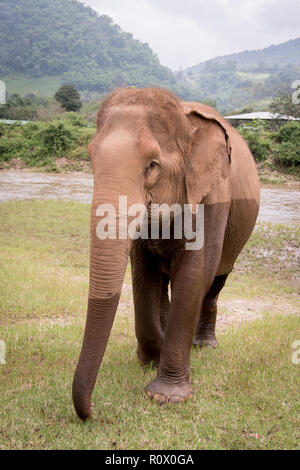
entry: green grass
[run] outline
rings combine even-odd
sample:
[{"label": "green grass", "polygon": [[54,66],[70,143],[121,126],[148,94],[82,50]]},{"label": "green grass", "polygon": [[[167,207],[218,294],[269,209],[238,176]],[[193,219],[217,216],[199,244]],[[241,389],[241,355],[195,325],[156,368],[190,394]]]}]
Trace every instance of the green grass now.
[{"label": "green grass", "polygon": [[6,83],[7,91],[10,94],[16,93],[22,96],[24,96],[30,93],[35,93],[40,96],[47,97],[52,97],[56,92],[59,88],[63,82],[63,78],[60,76],[44,76],[36,78],[33,78],[20,75],[13,78],[9,77],[0,78]]},{"label": "green grass", "polygon": [[267,80],[265,79],[269,78],[270,74],[266,73],[258,73],[244,72],[238,71],[237,74],[241,77],[246,79],[262,81],[263,80]]},{"label": "green grass", "polygon": [[[89,206],[78,203],[51,201],[20,201],[0,204],[0,338],[7,344],[7,364],[0,366],[0,449],[274,449],[299,449],[299,367],[292,363],[292,343],[300,338],[297,289],[299,282],[299,269],[296,257],[300,244],[300,231],[282,226],[259,225],[244,251],[220,298],[225,307],[221,312],[221,319],[229,313],[237,319],[241,315],[226,311],[230,305],[243,299],[250,308],[260,303],[260,318],[247,323],[234,321],[219,331],[219,350],[192,350],[191,369],[194,398],[184,405],[159,407],[148,400],[143,389],[156,376],[153,369],[141,369],[137,362],[132,303],[128,291],[124,292],[93,395],[94,421],[83,424],[76,418],[71,399],[71,384],[81,344],[85,319],[88,283],[89,223]],[[124,284],[130,284],[129,268]]]}]

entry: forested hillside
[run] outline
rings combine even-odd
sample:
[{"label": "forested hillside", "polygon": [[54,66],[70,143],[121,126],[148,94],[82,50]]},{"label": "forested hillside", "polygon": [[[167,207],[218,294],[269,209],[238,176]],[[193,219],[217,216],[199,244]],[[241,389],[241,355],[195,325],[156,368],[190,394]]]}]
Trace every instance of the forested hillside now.
[{"label": "forested hillside", "polygon": [[143,86],[154,85],[174,86],[176,81],[172,72],[167,68],[162,66],[157,57],[148,45],[134,39],[130,33],[125,33],[107,16],[100,16],[90,8],[75,0],[0,0],[0,77],[17,76],[36,78],[47,76],[60,76],[62,82],[71,82],[82,90],[105,92],[116,86],[127,85]]},{"label": "forested hillside", "polygon": [[299,38],[285,42],[275,46],[275,45],[259,50],[244,51],[239,53],[217,57],[211,60],[200,63],[185,70],[184,72],[187,73],[203,71],[208,63],[223,64],[234,61],[238,69],[245,72],[272,71],[276,70],[281,67],[291,65],[300,66],[300,36]]},{"label": "forested hillside", "polygon": [[185,100],[206,101],[216,106],[224,113],[245,108],[260,109],[267,109],[272,98],[283,92],[290,93],[291,82],[300,78],[300,38],[258,51],[249,51],[217,58],[176,73],[161,65],[157,56],[148,45],[133,38],[132,34],[122,31],[108,16],[100,15],[77,0],[0,0],[0,79],[6,81],[9,94],[16,93],[22,96],[30,95],[53,96],[61,84],[70,83],[76,86],[85,100],[98,99],[102,95],[117,87],[124,86],[144,87],[149,86],[162,86],[170,89]]},{"label": "forested hillside", "polygon": [[276,46],[272,46],[258,51],[247,51],[213,59],[194,66],[176,73],[177,79],[184,85],[190,87],[190,94],[201,95],[203,100],[213,100],[222,112],[228,111],[245,107],[266,109],[271,99],[282,93],[291,94],[291,83],[300,78],[300,38]]}]

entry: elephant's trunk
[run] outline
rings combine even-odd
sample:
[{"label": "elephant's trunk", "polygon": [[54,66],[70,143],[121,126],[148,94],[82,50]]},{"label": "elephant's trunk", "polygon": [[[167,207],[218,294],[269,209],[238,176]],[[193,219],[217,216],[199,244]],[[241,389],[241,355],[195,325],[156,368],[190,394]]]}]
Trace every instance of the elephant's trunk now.
[{"label": "elephant's trunk", "polygon": [[130,245],[130,240],[100,240],[96,233],[98,219],[96,215],[97,208],[101,199],[94,196],[92,207],[91,226],[90,280],[89,294],[86,325],[82,348],[75,374],[73,384],[73,401],[78,416],[82,419],[86,419],[92,416],[91,405],[91,396],[113,323],[119,300],[127,264]]}]

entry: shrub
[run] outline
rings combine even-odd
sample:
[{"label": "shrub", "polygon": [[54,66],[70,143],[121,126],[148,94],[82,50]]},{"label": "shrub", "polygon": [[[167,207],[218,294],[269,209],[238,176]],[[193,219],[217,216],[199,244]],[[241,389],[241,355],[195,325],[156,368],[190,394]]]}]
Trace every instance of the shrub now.
[{"label": "shrub", "polygon": [[289,123],[281,127],[277,132],[273,134],[275,141],[279,143],[272,148],[274,154],[274,158],[275,162],[281,164],[285,166],[296,166],[300,165],[300,122],[289,122]]},{"label": "shrub", "polygon": [[37,132],[40,128],[42,126],[34,122],[31,123],[28,123],[24,126],[22,130],[23,135],[26,139],[30,139],[35,136]]},{"label": "shrub", "polygon": [[276,163],[281,164],[284,166],[296,166],[300,165],[300,147],[296,145],[292,142],[283,142],[280,144],[276,144],[273,148],[274,159]]},{"label": "shrub", "polygon": [[20,157],[23,153],[27,151],[28,147],[27,143],[20,132],[16,131],[11,132],[11,129],[9,133],[5,132],[5,134],[1,136],[0,143],[0,161],[9,161],[13,158]]},{"label": "shrub", "polygon": [[265,137],[265,126],[264,122],[260,120],[255,121],[239,126],[238,130],[247,142],[252,153],[256,161],[262,161],[266,159],[270,150],[270,145],[269,141]]},{"label": "shrub", "polygon": [[267,158],[270,148],[270,147],[269,143],[256,136],[249,136],[248,141],[249,147],[256,161],[263,161]]},{"label": "shrub", "polygon": [[[72,159],[89,161],[89,156],[87,150],[87,145],[95,133],[95,128],[91,127],[84,127],[85,121],[74,113],[66,113],[63,119],[49,123],[41,122],[32,122],[25,125],[0,123],[0,162],[8,162],[14,158],[21,158],[24,163],[28,166],[46,167],[52,171],[57,170],[55,163],[56,158],[62,156]],[[70,123],[75,121],[75,125]]]},{"label": "shrub", "polygon": [[5,133],[7,125],[5,123],[1,122],[0,123],[0,137],[2,137]]},{"label": "shrub", "polygon": [[57,119],[63,114],[64,110],[63,108],[57,101],[53,100],[48,100],[44,105],[38,106],[36,110],[36,114],[34,120],[39,121],[51,121]]},{"label": "shrub", "polygon": [[299,146],[300,146],[300,123],[298,122],[293,121],[286,124],[279,129],[274,135],[275,140],[280,143],[285,142],[291,142]]},{"label": "shrub", "polygon": [[75,112],[65,112],[62,117],[65,120],[69,122],[72,126],[79,127],[89,127],[90,125],[91,124],[86,121],[85,121],[83,117]]},{"label": "shrub", "polygon": [[48,124],[46,128],[40,132],[39,136],[41,140],[41,143],[44,149],[45,153],[55,155],[59,155],[72,147],[75,139],[75,136],[71,129],[67,128],[63,122],[54,122],[49,124]]}]

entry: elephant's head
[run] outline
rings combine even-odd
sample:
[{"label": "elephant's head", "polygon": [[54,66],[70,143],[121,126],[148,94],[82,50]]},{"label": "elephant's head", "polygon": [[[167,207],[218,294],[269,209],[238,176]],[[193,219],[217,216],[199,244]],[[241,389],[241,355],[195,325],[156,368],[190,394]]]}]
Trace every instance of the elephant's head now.
[{"label": "elephant's head", "polygon": [[229,172],[230,156],[229,142],[227,132],[217,114],[213,115],[211,108],[205,108],[203,112],[195,110],[191,104],[183,104],[170,92],[159,89],[148,89],[140,90],[131,88],[118,90],[108,97],[103,103],[98,114],[97,132],[89,147],[94,176],[94,190],[91,217],[90,281],[87,320],[83,344],[73,383],[73,400],[78,415],[84,419],[91,416],[91,395],[113,322],[119,299],[131,245],[131,239],[100,240],[96,232],[99,219],[97,210],[100,204],[109,204],[114,206],[118,219],[119,196],[127,196],[128,206],[138,203],[149,205],[150,202],[171,205],[175,203],[200,203],[202,199],[221,178],[226,178]]}]

